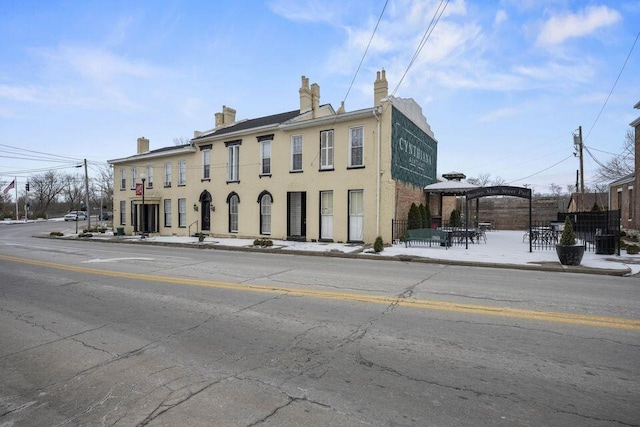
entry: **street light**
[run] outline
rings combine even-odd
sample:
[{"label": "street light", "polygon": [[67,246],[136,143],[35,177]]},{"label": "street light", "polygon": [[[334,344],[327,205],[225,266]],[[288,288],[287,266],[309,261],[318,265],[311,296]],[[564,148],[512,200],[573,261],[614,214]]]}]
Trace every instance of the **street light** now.
[{"label": "street light", "polygon": [[143,171],[140,176],[142,183],[142,209],[141,213],[142,221],[142,231],[141,238],[144,239],[146,235],[146,231],[145,210],[145,187],[146,175]]}]

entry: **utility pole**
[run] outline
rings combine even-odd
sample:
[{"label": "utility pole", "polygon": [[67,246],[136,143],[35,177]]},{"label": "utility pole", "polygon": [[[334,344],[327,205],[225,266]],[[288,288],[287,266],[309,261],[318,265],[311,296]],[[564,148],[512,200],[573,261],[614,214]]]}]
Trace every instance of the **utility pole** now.
[{"label": "utility pole", "polygon": [[89,231],[91,228],[91,213],[89,203],[89,189],[88,180],[87,165],[87,161],[88,160],[84,159],[85,184],[85,204],[87,212],[88,226]]},{"label": "utility pole", "polygon": [[582,128],[583,127],[579,126],[577,135],[575,134],[573,135],[574,139],[574,147],[578,150],[579,154],[580,168],[580,196],[579,211],[584,211],[584,178],[583,155],[583,149]]}]

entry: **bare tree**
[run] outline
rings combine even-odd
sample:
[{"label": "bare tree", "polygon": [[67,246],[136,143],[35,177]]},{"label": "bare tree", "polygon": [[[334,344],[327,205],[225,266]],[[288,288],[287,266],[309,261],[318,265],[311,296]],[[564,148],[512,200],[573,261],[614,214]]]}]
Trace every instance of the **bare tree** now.
[{"label": "bare tree", "polygon": [[31,210],[38,214],[47,214],[50,204],[57,199],[63,190],[64,186],[64,181],[62,176],[57,171],[49,171],[41,174],[33,175],[30,178],[30,189],[33,193],[33,201],[35,205]]},{"label": "bare tree", "polygon": [[621,154],[613,158],[606,163],[600,166],[596,173],[596,178],[602,182],[610,182],[621,178],[634,172],[635,158],[635,147],[634,132],[629,129],[627,131],[623,145],[623,149]]},{"label": "bare tree", "polygon": [[92,191],[93,195],[92,206],[106,206],[108,209],[112,209],[112,204],[114,187],[113,168],[109,165],[101,165],[97,167],[97,176],[92,181]]},{"label": "bare tree", "polygon": [[174,137],[173,140],[173,142],[175,146],[188,145],[190,142],[190,138],[186,137]]},{"label": "bare tree", "polygon": [[467,179],[467,182],[480,187],[485,187],[489,184],[490,180],[490,174],[488,173],[485,173],[478,175],[478,177],[472,177]]},{"label": "bare tree", "polygon": [[503,178],[499,176],[496,177],[492,179],[492,186],[501,186],[506,184],[506,180]]},{"label": "bare tree", "polygon": [[67,174],[62,178],[63,184],[63,188],[61,192],[64,202],[69,210],[78,209],[84,200],[84,177],[77,174],[75,175]]}]

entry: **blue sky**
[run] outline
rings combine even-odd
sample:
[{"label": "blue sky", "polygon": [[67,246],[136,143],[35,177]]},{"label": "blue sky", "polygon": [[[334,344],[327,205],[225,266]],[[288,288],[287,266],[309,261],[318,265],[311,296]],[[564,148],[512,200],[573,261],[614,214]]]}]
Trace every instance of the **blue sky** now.
[{"label": "blue sky", "polygon": [[[237,118],[253,118],[299,108],[300,75],[305,75],[321,87],[321,103],[330,103],[337,109],[346,95],[385,2],[381,0],[285,0],[220,2],[202,1],[0,1],[0,183],[8,183],[17,175],[22,183],[29,174],[74,164],[85,157],[93,164],[135,154],[137,137],[149,137],[152,149],[173,145],[174,138],[192,138],[194,130],[212,129],[215,115],[225,104],[237,110]],[[395,95],[418,101],[438,141],[438,174],[456,170],[472,177],[487,173],[514,185],[530,184],[536,192],[549,192],[549,184],[574,185],[578,160],[573,157],[572,133],[582,124],[585,143],[602,163],[621,150],[628,124],[640,115],[633,107],[640,99],[640,40],[628,57],[640,30],[640,1],[554,1],[537,0],[451,1]],[[375,72],[385,67],[391,93],[396,89],[441,1],[389,0],[368,53],[345,102],[348,111],[372,106]],[[586,185],[592,185],[597,163],[585,154]],[[34,152],[65,156],[54,161]],[[33,151],[20,155],[10,146]]]}]

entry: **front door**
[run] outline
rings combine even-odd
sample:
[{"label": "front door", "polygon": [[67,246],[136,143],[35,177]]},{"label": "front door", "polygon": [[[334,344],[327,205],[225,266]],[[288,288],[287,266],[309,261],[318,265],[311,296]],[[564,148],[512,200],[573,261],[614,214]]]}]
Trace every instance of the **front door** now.
[{"label": "front door", "polygon": [[210,231],[210,216],[212,197],[210,193],[205,189],[200,195],[199,200],[201,204],[200,206],[201,218],[201,231]]},{"label": "front door", "polygon": [[321,226],[320,234],[320,238],[324,240],[333,240],[333,191],[324,191],[320,193],[320,211],[321,217],[320,228]]},{"label": "front door", "polygon": [[363,196],[363,190],[349,190],[349,221],[348,225],[349,229],[349,241],[356,242],[363,242],[364,217]]},{"label": "front door", "polygon": [[306,240],[306,192],[287,192],[287,214],[288,220],[287,235],[288,239],[295,240]]}]

